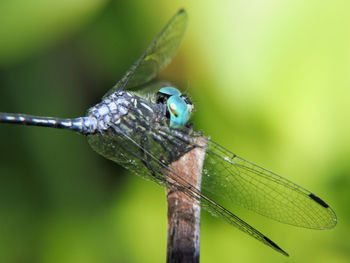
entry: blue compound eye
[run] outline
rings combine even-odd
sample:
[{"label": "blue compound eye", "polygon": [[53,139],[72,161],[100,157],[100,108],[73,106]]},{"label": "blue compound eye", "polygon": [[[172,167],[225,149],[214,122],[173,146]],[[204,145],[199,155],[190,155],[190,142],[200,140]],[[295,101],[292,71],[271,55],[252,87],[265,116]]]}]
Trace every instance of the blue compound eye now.
[{"label": "blue compound eye", "polygon": [[170,115],[170,127],[173,128],[178,128],[184,126],[185,126],[189,119],[191,112],[188,107],[187,103],[181,98],[178,96],[171,96],[167,101],[167,105]]},{"label": "blue compound eye", "polygon": [[158,92],[161,93],[171,96],[173,95],[178,96],[182,95],[181,94],[181,92],[177,89],[173,87],[167,86],[169,87],[164,87],[159,90]]}]

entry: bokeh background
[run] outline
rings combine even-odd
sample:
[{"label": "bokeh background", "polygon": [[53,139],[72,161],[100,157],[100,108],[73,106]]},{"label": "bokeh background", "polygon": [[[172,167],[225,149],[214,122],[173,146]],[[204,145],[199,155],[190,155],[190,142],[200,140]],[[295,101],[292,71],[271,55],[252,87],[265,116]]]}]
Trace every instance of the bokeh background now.
[{"label": "bokeh background", "polygon": [[[289,259],[268,248],[222,221],[202,212],[201,233],[201,262],[350,262],[350,256],[350,64],[350,1],[293,0],[289,1],[268,0],[170,1],[124,1],[90,0],[60,1],[30,0],[1,0],[0,5],[0,111],[63,117],[83,116],[88,108],[98,102],[103,95],[138,57],[175,12],[183,6],[189,13],[189,26],[182,45],[172,64],[161,74],[162,78],[173,81],[190,94],[196,108],[193,120],[196,130],[202,130],[214,140],[243,157],[278,173],[312,191],[327,201],[335,210],[339,219],[338,227],[328,231],[314,231],[281,224],[237,207],[234,212],[268,236],[292,255]],[[164,262],[166,255],[166,199],[164,189],[131,174],[112,162],[105,160],[90,149],[85,138],[67,131],[6,125],[0,127],[0,262],[84,263],[105,262]]]}]

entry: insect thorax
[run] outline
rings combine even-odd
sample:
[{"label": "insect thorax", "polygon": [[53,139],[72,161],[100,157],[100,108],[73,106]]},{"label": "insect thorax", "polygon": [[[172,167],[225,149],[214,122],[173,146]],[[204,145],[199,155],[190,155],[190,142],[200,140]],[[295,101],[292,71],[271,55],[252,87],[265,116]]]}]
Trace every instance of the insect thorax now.
[{"label": "insect thorax", "polygon": [[92,132],[88,134],[88,142],[94,150],[106,158],[114,161],[128,169],[148,179],[155,180],[150,171],[160,170],[158,161],[166,165],[177,159],[190,149],[191,129],[177,130],[169,128],[169,120],[166,116],[166,105],[161,103],[157,103],[151,98],[144,98],[129,92],[119,91],[107,97],[100,103],[91,108],[84,122]]},{"label": "insect thorax", "polygon": [[166,115],[165,113],[166,109],[164,105],[154,103],[150,98],[144,98],[129,92],[123,91],[117,91],[106,97],[99,103],[89,109],[87,116],[84,120],[83,124],[87,134],[114,132],[120,133],[120,135],[125,135],[125,133],[131,137],[136,130],[146,130],[148,125],[154,125],[160,122],[165,121]]}]

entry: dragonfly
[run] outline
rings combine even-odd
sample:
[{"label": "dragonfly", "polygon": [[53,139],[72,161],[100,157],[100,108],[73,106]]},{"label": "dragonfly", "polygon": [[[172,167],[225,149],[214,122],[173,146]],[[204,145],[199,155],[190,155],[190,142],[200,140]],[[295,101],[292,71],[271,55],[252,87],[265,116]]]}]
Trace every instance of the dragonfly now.
[{"label": "dragonfly", "polygon": [[[284,255],[289,255],[273,241],[240,218],[219,204],[214,200],[218,197],[267,217],[286,224],[313,229],[332,229],[337,223],[336,214],[328,204],[315,194],[280,176],[242,158],[206,137],[204,145],[194,144],[195,139],[203,134],[194,131],[189,119],[194,107],[189,98],[168,82],[155,80],[159,72],[169,64],[179,47],[187,27],[188,15],[183,9],[176,13],[148,47],[142,55],[126,72],[123,76],[102,98],[101,102],[90,108],[86,116],[68,119],[7,113],[0,113],[0,123],[4,123],[48,127],[74,131],[86,136],[91,147],[98,153],[130,170],[136,174],[163,186],[170,184],[182,191],[195,201],[199,201],[202,207],[211,213]],[[205,148],[206,154],[203,168],[201,189],[196,188],[169,168],[170,164],[195,147]]]}]

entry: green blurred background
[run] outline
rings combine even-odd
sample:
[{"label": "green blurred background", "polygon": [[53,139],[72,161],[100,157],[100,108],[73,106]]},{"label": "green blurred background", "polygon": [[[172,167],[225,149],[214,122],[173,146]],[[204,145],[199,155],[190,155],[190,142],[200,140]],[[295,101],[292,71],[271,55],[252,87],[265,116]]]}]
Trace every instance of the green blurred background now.
[{"label": "green blurred background", "polygon": [[[350,121],[350,1],[259,0],[179,1],[120,1],[84,0],[66,1],[24,0],[1,0],[0,5],[0,111],[62,117],[83,116],[88,108],[98,102],[103,95],[138,57],[175,12],[183,6],[189,13],[189,25],[184,41],[173,63],[162,73],[162,77],[175,83],[190,93],[196,109],[193,119],[196,130],[202,130],[213,139],[243,157],[276,172],[321,196],[334,208],[339,219],[338,227],[329,231],[314,231],[281,224],[236,207],[233,212],[260,230],[291,254],[291,258],[286,258],[235,229],[226,223],[203,212],[201,226],[201,262],[350,262]],[[0,125],[0,262],[63,262],[67,263],[122,262],[164,262],[166,255],[166,199],[164,189],[131,174],[112,162],[105,160],[90,149],[84,137],[65,131],[28,127]]]}]

